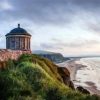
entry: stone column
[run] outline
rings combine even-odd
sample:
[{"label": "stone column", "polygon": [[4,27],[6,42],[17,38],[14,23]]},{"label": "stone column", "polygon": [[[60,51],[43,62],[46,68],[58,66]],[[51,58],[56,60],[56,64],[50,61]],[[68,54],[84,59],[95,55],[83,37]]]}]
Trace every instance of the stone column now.
[{"label": "stone column", "polygon": [[27,50],[27,37],[25,37],[25,50]]},{"label": "stone column", "polygon": [[28,40],[28,51],[29,49],[29,38],[27,38]]},{"label": "stone column", "polygon": [[11,36],[9,39],[9,49],[11,49]]},{"label": "stone column", "polygon": [[21,50],[21,37],[19,37],[19,41],[20,47],[19,47]]},{"label": "stone column", "polygon": [[24,51],[25,49],[25,36],[24,38]]},{"label": "stone column", "polygon": [[8,41],[9,43],[8,39],[10,38],[6,37],[6,47],[8,50],[8,43],[9,45]]},{"label": "stone column", "polygon": [[29,39],[29,50],[30,48],[30,37]]},{"label": "stone column", "polygon": [[30,37],[29,39],[29,51],[30,49]]},{"label": "stone column", "polygon": [[13,37],[14,41],[14,46],[15,44],[14,49],[16,49],[16,37]]},{"label": "stone column", "polygon": [[23,37],[23,49],[25,49],[25,37]]},{"label": "stone column", "polygon": [[20,49],[20,37],[18,37],[18,42],[19,40],[18,46],[19,44],[19,51]]},{"label": "stone column", "polygon": [[7,49],[11,48],[10,47],[10,39],[11,38],[7,37],[7,41],[6,46],[7,44]]},{"label": "stone column", "polygon": [[27,51],[28,49],[28,37],[27,39]]},{"label": "stone column", "polygon": [[16,36],[12,37],[13,41],[14,42],[12,42],[14,47],[13,48],[15,51],[16,49],[16,37],[14,37]]},{"label": "stone column", "polygon": [[21,38],[21,50],[22,48],[22,36]]}]

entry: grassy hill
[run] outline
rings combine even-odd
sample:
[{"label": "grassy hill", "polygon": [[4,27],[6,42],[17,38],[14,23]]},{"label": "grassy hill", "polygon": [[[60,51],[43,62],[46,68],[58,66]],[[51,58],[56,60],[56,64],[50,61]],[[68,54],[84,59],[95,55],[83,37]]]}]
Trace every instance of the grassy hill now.
[{"label": "grassy hill", "polygon": [[58,70],[58,66],[57,66],[50,61],[46,59],[39,57],[35,55],[29,55],[25,54],[21,56],[17,61],[13,61],[9,59],[6,63],[6,68],[1,68],[0,71],[0,100],[100,100],[100,98],[99,97],[95,95],[91,96],[89,95],[83,94],[70,88],[65,84],[64,84],[62,76],[66,74],[69,75],[69,73],[66,73],[66,70],[65,73],[62,71],[61,72]]}]

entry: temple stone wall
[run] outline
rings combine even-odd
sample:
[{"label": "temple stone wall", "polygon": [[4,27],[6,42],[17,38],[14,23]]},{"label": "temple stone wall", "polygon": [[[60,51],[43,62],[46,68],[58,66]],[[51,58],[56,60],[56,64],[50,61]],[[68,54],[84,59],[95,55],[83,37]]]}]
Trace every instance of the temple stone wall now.
[{"label": "temple stone wall", "polygon": [[24,36],[26,35],[22,36],[17,35],[15,36],[7,36],[6,39],[6,47],[7,49],[18,50],[30,50],[31,49],[30,46],[30,38],[32,37],[28,36]]},{"label": "temple stone wall", "polygon": [[17,60],[18,59],[20,55],[25,54],[31,54],[31,51],[27,51],[17,50],[12,50],[4,49],[0,49],[0,62],[3,62],[9,60],[7,59]]}]

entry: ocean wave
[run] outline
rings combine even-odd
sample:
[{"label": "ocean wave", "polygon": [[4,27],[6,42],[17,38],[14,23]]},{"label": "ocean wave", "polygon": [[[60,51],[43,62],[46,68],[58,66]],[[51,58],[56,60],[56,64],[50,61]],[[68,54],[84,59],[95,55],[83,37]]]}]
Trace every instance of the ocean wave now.
[{"label": "ocean wave", "polygon": [[84,67],[78,70],[76,76],[76,80],[75,84],[77,85],[86,86],[87,87],[91,84],[86,84],[90,82],[94,84],[95,86],[95,88],[96,86],[99,91],[100,89],[100,58],[99,57],[97,58],[83,58],[78,61],[76,61],[76,63],[81,64],[86,66],[88,67]]}]

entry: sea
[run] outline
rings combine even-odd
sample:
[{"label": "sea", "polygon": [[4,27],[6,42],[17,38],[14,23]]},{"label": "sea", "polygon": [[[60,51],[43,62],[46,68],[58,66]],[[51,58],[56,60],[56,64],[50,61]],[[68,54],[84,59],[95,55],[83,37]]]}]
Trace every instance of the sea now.
[{"label": "sea", "polygon": [[77,64],[81,64],[86,66],[87,67],[83,67],[78,70],[77,69],[76,78],[76,82],[75,80],[74,84],[80,86],[78,85],[85,87],[93,86],[94,87],[98,90],[100,90],[100,57],[91,57],[89,58],[81,58],[80,60],[76,61]]}]

